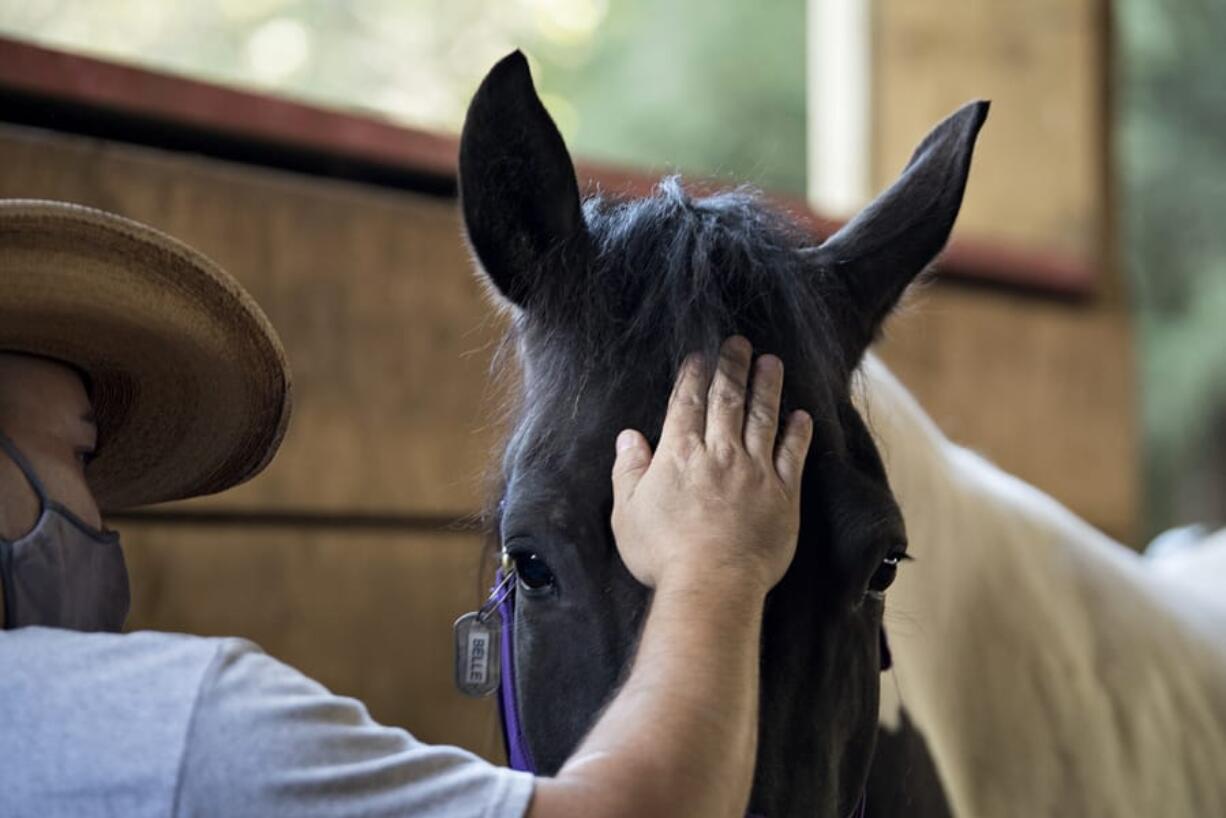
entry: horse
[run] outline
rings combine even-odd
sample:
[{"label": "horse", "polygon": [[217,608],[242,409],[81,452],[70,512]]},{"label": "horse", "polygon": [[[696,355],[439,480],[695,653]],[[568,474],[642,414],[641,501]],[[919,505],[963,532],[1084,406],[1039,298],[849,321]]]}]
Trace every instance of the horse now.
[{"label": "horse", "polygon": [[[1050,497],[1006,473],[972,451],[950,442],[882,363],[869,354],[858,372],[857,407],[868,417],[892,487],[908,524],[909,552],[915,557],[890,591],[892,679],[882,686],[881,727],[869,798],[870,813],[886,815],[1025,816],[1054,815],[1139,816],[1226,816],[1226,559],[1226,532],[1158,557],[1143,556],[1100,533]],[[909,791],[902,772],[910,766],[918,773]]]},{"label": "horse", "polygon": [[[516,576],[511,707],[537,772],[555,772],[578,744],[623,675],[651,596],[620,564],[609,527],[613,438],[622,427],[637,427],[655,441],[675,370],[689,351],[713,361],[720,339],[737,332],[785,362],[784,410],[805,408],[816,421],[802,495],[802,523],[795,562],[768,599],[763,631],[759,751],[749,810],[758,815],[844,818],[866,797],[869,814],[1034,815],[1078,805],[1089,814],[1175,814],[1105,810],[1104,805],[1129,802],[1126,781],[1104,800],[1107,780],[1057,774],[1079,768],[1067,758],[1077,719],[1062,709],[1067,665],[1037,663],[1029,677],[1012,674],[1027,649],[1036,657],[1055,656],[1023,627],[1050,615],[1048,638],[1064,637],[1070,655],[1083,645],[1087,619],[1063,621],[1067,608],[1045,609],[1055,596],[1017,597],[1022,610],[1011,608],[1011,581],[1032,581],[1024,590],[1054,590],[1047,573],[1085,561],[1028,562],[1025,542],[1047,524],[1107,551],[1099,536],[1053,504],[944,440],[868,349],[903,292],[942,250],[958,213],[986,103],[971,103],[938,125],[921,143],[898,180],[846,226],[821,243],[744,188],[695,198],[673,177],[644,198],[582,197],[565,143],[536,94],[526,62],[517,52],[492,68],[472,100],[460,141],[460,191],[466,235],[493,300],[510,315],[506,351],[519,368],[490,516],[494,537]],[[881,631],[886,610],[903,618],[889,633],[897,668],[880,683],[891,653]],[[1134,761],[1148,732],[1140,727],[1134,735],[1110,737]],[[1048,733],[1030,721],[1058,715],[1064,720]],[[1121,723],[1130,703],[1121,699],[1107,713]],[[1077,700],[1079,718],[1104,708]],[[1109,770],[1100,748],[1085,762]],[[1132,610],[1116,596],[1112,611]]]},{"label": "horse", "polygon": [[907,551],[903,521],[869,431],[851,403],[850,377],[894,302],[946,243],[962,198],[976,136],[987,112],[986,103],[971,104],[942,123],[924,140],[899,181],[847,227],[820,244],[743,189],[692,199],[676,179],[665,180],[651,197],[623,201],[597,196],[583,202],[564,140],[538,98],[525,58],[516,51],[492,68],[470,103],[460,142],[460,192],[467,237],[491,290],[510,312],[510,341],[522,374],[493,514],[498,539],[517,576],[514,663],[517,715],[537,771],[547,774],[562,766],[616,687],[633,651],[650,595],[619,562],[609,526],[614,435],[628,425],[657,440],[673,376],[686,354],[697,351],[714,362],[720,340],[736,331],[785,362],[784,409],[806,408],[816,423],[802,491],[802,521],[796,560],[766,602],[762,647],[760,741],[750,809],[767,816],[847,816],[865,788],[877,728],[883,597]]}]

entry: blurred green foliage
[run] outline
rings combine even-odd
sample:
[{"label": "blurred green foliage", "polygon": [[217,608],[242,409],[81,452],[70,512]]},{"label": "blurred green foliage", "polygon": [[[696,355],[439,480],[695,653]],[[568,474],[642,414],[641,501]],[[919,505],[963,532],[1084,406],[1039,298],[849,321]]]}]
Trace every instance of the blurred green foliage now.
[{"label": "blurred green foliage", "polygon": [[334,107],[366,112],[412,126],[453,132],[459,129],[468,100],[483,75],[498,58],[519,46],[531,57],[542,94],[577,156],[632,166],[751,181],[774,190],[803,193],[805,186],[805,0],[714,4],[699,0],[192,0],[23,0],[0,3],[0,32],[45,44]]},{"label": "blurred green foliage", "polygon": [[1132,278],[1140,334],[1142,385],[1149,502],[1148,519],[1151,529],[1199,521],[1226,523],[1226,59],[1226,5],[1219,0],[1122,0],[1118,5],[1119,166],[1125,260]]}]

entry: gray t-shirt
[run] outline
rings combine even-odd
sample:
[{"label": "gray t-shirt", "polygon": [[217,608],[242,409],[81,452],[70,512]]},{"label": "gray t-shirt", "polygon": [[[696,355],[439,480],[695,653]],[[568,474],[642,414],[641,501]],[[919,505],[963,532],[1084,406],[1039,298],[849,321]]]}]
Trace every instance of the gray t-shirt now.
[{"label": "gray t-shirt", "polygon": [[124,635],[86,634],[42,627],[0,632],[0,815],[4,818],[139,818],[148,817],[309,818],[436,816],[440,818],[520,818],[532,795],[533,776],[493,766],[464,750],[421,744],[405,731],[376,724],[359,701],[338,696],[245,641],[147,632]]}]

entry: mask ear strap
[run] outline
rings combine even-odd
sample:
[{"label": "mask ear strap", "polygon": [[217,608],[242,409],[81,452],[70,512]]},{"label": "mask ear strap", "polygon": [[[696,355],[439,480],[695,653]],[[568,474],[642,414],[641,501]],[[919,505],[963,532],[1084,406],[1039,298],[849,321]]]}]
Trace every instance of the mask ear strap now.
[{"label": "mask ear strap", "polygon": [[11,440],[0,431],[0,447],[19,468],[35,492],[39,501],[40,509],[45,508],[48,500],[48,496],[44,486],[30,462]]}]

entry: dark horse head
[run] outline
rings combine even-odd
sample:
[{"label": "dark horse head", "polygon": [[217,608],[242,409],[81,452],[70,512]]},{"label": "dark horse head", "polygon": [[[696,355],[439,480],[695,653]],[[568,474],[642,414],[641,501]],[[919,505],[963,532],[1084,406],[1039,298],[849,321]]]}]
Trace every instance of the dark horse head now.
[{"label": "dark horse head", "polygon": [[751,810],[769,816],[843,816],[854,806],[865,784],[876,733],[883,596],[906,544],[903,523],[868,428],[852,406],[849,379],[889,310],[947,241],[962,199],[974,142],[987,111],[986,103],[970,104],[939,125],[922,143],[898,181],[841,231],[819,243],[745,190],[693,198],[672,178],[646,198],[620,200],[597,196],[582,200],[566,145],[536,94],[526,61],[517,51],[494,67],[471,102],[460,145],[461,194],[468,236],[488,281],[512,314],[511,345],[519,359],[521,380],[502,464],[495,530],[518,569],[515,656],[520,715],[528,746],[540,773],[554,773],[576,747],[619,683],[633,652],[650,596],[619,561],[609,525],[615,435],[626,426],[640,429],[655,443],[677,365],[693,350],[714,362],[721,339],[737,332],[786,363],[784,409],[804,408],[816,422],[805,474],[799,547],[789,572],[768,598],[763,636],[760,739]]}]

